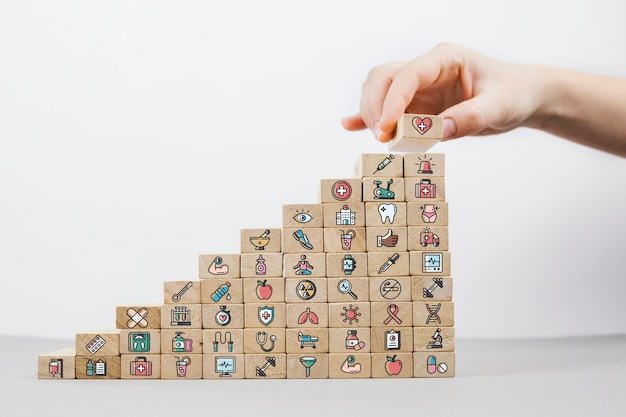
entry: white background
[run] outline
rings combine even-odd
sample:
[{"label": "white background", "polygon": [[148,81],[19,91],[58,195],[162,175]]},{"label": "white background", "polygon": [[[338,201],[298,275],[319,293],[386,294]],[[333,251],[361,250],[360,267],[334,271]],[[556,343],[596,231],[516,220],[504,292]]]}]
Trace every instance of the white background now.
[{"label": "white background", "polygon": [[[311,3],[267,1],[186,1],[17,1],[0,3],[0,275],[2,290],[0,333],[65,338],[88,329],[115,326],[115,306],[162,302],[162,281],[196,279],[199,253],[238,253],[240,228],[281,227],[283,203],[316,203],[320,178],[349,177],[359,154],[386,151],[368,132],[350,133],[341,129],[339,119],[357,110],[361,84],[372,66],[425,53],[442,40],[460,43],[502,60],[560,66],[626,78],[626,5],[613,1],[527,1],[523,2],[455,1],[316,1]],[[520,129],[497,137],[471,138],[438,145],[432,151],[446,154],[457,337],[540,337],[626,333],[626,236],[626,160],[535,131]]]}]

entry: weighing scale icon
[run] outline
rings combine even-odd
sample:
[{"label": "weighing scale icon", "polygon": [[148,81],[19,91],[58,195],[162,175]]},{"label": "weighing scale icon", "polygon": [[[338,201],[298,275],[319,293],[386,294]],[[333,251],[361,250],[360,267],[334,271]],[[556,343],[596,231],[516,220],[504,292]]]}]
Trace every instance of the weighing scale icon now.
[{"label": "weighing scale icon", "polygon": [[428,273],[435,273],[443,271],[443,253],[423,253],[423,272]]}]

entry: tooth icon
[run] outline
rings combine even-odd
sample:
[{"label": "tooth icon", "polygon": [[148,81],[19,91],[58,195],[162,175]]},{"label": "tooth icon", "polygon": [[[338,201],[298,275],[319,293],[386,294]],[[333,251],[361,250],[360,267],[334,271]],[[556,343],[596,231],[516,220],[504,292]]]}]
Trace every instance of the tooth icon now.
[{"label": "tooth icon", "polygon": [[387,219],[389,219],[389,224],[393,224],[394,220],[397,210],[397,206],[394,204],[387,204],[383,203],[378,206],[378,211],[381,217],[381,221],[384,225],[385,224]]}]

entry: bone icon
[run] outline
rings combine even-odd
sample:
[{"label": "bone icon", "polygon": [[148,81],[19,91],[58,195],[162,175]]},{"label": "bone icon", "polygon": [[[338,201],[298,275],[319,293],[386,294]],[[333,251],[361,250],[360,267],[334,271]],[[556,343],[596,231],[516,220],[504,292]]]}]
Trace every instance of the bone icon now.
[{"label": "bone icon", "polygon": [[385,224],[388,218],[390,224],[393,224],[395,216],[397,212],[397,206],[394,204],[387,204],[383,203],[378,206],[378,211],[381,217],[381,221],[384,225]]}]

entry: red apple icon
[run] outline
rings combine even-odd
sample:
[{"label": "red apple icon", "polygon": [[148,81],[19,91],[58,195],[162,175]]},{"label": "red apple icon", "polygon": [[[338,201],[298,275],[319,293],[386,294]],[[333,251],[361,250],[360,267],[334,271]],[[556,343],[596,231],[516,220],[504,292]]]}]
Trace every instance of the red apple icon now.
[{"label": "red apple icon", "polygon": [[267,280],[259,281],[261,280],[257,281],[256,293],[258,298],[264,300],[268,300],[272,296],[273,290],[271,285],[267,284]]},{"label": "red apple icon", "polygon": [[396,360],[396,355],[392,356],[387,356],[387,360],[385,364],[385,369],[388,375],[399,375],[402,369],[402,364],[401,360],[397,359]]}]

